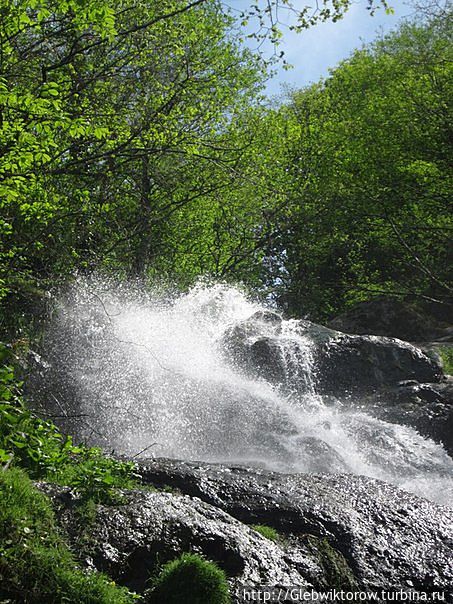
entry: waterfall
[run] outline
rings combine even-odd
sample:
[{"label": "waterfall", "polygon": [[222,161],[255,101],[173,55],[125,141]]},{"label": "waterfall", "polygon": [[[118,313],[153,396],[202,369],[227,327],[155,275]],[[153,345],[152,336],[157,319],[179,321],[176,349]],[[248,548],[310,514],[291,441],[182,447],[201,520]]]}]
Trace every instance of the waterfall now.
[{"label": "waterfall", "polygon": [[[313,355],[313,342],[304,334],[299,321],[275,321],[275,314],[247,297],[240,289],[224,285],[197,285],[188,294],[171,297],[124,285],[112,286],[109,282],[79,279],[69,293],[60,301],[45,340],[42,382],[52,389],[47,399],[56,401],[62,414],[72,418],[65,427],[81,439],[127,455],[162,456],[184,459],[250,464],[284,472],[338,472],[368,475],[396,484],[408,490],[445,503],[453,501],[453,461],[441,446],[423,437],[411,428],[379,420],[366,413],[366,407],[346,405],[341,400],[321,397],[316,391],[316,368]],[[259,346],[269,335],[280,373],[254,372],[240,355],[230,354],[240,336],[258,356],[262,353]]]}]

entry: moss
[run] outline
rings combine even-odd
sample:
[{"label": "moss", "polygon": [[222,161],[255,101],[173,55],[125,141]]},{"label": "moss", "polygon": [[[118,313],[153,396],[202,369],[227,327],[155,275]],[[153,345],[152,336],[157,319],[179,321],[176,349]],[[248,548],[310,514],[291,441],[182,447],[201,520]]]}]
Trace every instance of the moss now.
[{"label": "moss", "polygon": [[448,375],[453,375],[453,346],[441,346],[436,349],[441,359],[444,373]]},{"label": "moss", "polygon": [[311,553],[315,555],[322,570],[322,576],[319,587],[325,589],[342,589],[351,591],[358,588],[357,582],[351,569],[343,555],[331,546],[326,539],[322,539],[312,536],[307,536],[306,543]]},{"label": "moss", "polygon": [[184,604],[230,604],[229,586],[224,572],[214,563],[206,560],[195,554],[185,553],[179,558],[165,564],[161,572],[155,579],[146,600],[150,604],[180,604],[184,601]]},{"label": "moss", "polygon": [[55,520],[49,499],[37,490],[23,470],[15,468],[0,472],[0,599],[25,604],[54,604],[66,602],[73,604],[126,604],[135,601],[136,597],[124,588],[119,588],[101,573],[84,573],[78,568],[68,547],[56,527]]},{"label": "moss", "polygon": [[276,542],[281,540],[281,537],[277,530],[269,526],[265,525],[251,525],[251,528],[258,532],[264,537],[272,541]]}]

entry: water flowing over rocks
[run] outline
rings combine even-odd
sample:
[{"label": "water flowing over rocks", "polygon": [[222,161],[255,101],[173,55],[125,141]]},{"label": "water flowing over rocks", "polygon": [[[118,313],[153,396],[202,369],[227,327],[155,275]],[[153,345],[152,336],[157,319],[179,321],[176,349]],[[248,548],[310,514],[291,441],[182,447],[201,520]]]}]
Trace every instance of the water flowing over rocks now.
[{"label": "water flowing over rocks", "polygon": [[[453,590],[453,510],[432,503],[377,480],[359,476],[323,474],[287,475],[256,469],[159,459],[140,460],[138,471],[145,483],[171,492],[124,491],[124,502],[116,506],[98,506],[95,520],[86,530],[83,548],[90,552],[86,563],[106,572],[116,581],[142,592],[155,567],[185,551],[198,552],[215,561],[225,570],[234,592],[240,585],[261,586],[295,585],[309,589],[343,589],[380,590],[413,589],[422,591]],[[74,542],[80,542],[80,523],[77,519],[77,496],[66,488],[41,485],[42,489],[51,495],[60,521]],[[250,524],[266,524],[278,530],[281,539],[275,543],[250,528]]]},{"label": "water flowing over rocks", "polygon": [[410,380],[402,382],[396,387],[382,391],[373,397],[369,397],[367,403],[363,400],[368,412],[379,418],[392,423],[414,427],[421,434],[442,444],[448,453],[453,457],[453,379],[450,375],[440,383],[420,383],[415,380]]},{"label": "water flowing over rocks", "polygon": [[[293,332],[299,335],[310,339],[314,347],[312,352],[315,375],[315,386],[317,393],[338,396],[367,393],[383,388],[395,385],[402,380],[416,379],[421,382],[439,382],[442,377],[442,369],[439,361],[412,345],[394,338],[347,335],[304,320],[293,322]],[[306,371],[306,364],[301,361],[305,353],[296,340],[290,341],[293,348],[288,365],[281,337],[281,319],[276,315],[270,320],[264,322],[260,316],[255,315],[228,331],[224,339],[225,347],[231,359],[237,363],[245,363],[249,370],[276,381],[284,381],[288,374],[293,385],[298,385],[305,380],[299,373]]]},{"label": "water flowing over rocks", "polygon": [[[288,320],[248,299],[239,290],[225,286],[201,286],[173,300],[81,281],[62,302],[45,337],[32,387],[36,403],[52,400],[63,425],[78,438],[137,461],[142,482],[157,490],[123,492],[124,502],[115,506],[99,505],[89,527],[81,526],[78,494],[56,486],[40,485],[52,497],[60,522],[88,565],[108,573],[114,580],[142,592],[159,565],[185,551],[195,551],[216,562],[226,571],[234,593],[239,586],[296,585],[308,589],[412,589],[425,591],[453,589],[453,508],[453,423],[452,384],[436,356],[400,340],[381,336],[349,335],[303,320]],[[258,523],[275,528],[281,536],[274,544],[250,527]],[[141,459],[153,453],[157,459]]]},{"label": "water flowing over rocks", "polygon": [[137,457],[151,451],[155,456],[240,464],[282,472],[349,473],[374,477],[445,504],[453,500],[453,460],[451,456],[452,391],[446,382],[438,358],[404,341],[379,336],[347,335],[305,320],[285,320],[276,312],[248,299],[240,290],[222,285],[196,287],[185,295],[169,299],[105,283],[80,280],[61,302],[49,326],[40,355],[42,362],[30,387],[36,402],[58,416],[63,429],[79,438],[117,453]]}]

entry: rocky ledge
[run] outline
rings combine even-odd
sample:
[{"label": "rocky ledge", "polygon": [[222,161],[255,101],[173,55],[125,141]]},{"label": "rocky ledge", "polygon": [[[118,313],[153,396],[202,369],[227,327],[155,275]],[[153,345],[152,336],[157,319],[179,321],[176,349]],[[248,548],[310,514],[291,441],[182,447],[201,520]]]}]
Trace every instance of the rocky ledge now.
[{"label": "rocky ledge", "polygon": [[[87,565],[104,571],[116,581],[140,592],[144,592],[149,577],[159,565],[185,551],[197,552],[218,563],[226,572],[234,594],[239,594],[241,586],[298,586],[305,589],[390,590],[448,591],[447,602],[453,591],[453,510],[422,499],[377,480],[359,476],[318,474],[286,475],[255,469],[161,459],[139,461],[138,469],[146,490],[124,491],[121,503],[114,506],[99,505],[88,526],[81,523],[78,496],[67,488],[41,484],[41,489],[51,496],[60,522]],[[280,535],[275,541],[268,539],[251,527],[258,524],[273,527]],[[235,602],[243,602],[239,595],[234,595]]]},{"label": "rocky ledge", "polygon": [[[239,366],[252,376],[258,375],[289,391],[306,392],[308,383],[321,396],[341,399],[343,407],[359,408],[379,418],[395,423],[411,426],[423,435],[443,445],[449,454],[453,456],[453,378],[444,375],[440,358],[433,350],[419,348],[407,342],[394,338],[370,335],[350,335],[304,320],[293,321],[290,332],[284,331],[281,316],[271,311],[256,313],[246,320],[234,326],[225,334],[222,345],[230,362]],[[307,365],[307,355],[311,356],[311,363]]]}]

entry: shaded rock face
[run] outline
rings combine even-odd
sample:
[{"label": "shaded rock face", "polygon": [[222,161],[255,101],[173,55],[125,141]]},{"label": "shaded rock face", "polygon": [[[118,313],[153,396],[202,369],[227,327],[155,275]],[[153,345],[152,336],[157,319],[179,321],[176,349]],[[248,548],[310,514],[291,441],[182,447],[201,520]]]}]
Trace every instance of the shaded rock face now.
[{"label": "shaded rock face", "polygon": [[412,302],[389,298],[382,297],[357,304],[353,308],[329,321],[329,327],[346,333],[362,335],[369,334],[394,337],[414,342],[441,341],[453,341],[453,305],[447,303],[425,302],[420,301]]},{"label": "shaded rock face", "polygon": [[[163,459],[141,461],[138,469],[144,482],[157,488],[170,487],[173,492],[125,491],[123,504],[116,506],[98,506],[96,517],[89,527],[81,527],[77,512],[78,498],[66,488],[40,484],[41,489],[51,496],[60,522],[72,540],[78,552],[82,543],[82,554],[88,565],[108,573],[115,581],[141,592],[146,588],[148,578],[163,563],[178,556],[182,551],[194,551],[218,563],[228,576],[236,602],[243,602],[239,595],[242,584],[250,587],[295,585],[305,589],[418,590],[453,590],[453,510],[436,505],[373,479],[348,475],[288,475],[220,465],[189,463]],[[265,538],[251,528],[249,524],[266,524],[278,530],[282,538],[275,543]]]},{"label": "shaded rock face", "polygon": [[318,377],[318,388],[321,393],[332,394],[368,392],[395,385],[402,380],[415,379],[421,382],[438,382],[442,376],[440,364],[419,349],[407,343],[395,339],[372,336],[355,336],[339,335],[320,347],[316,354],[316,369]]}]

